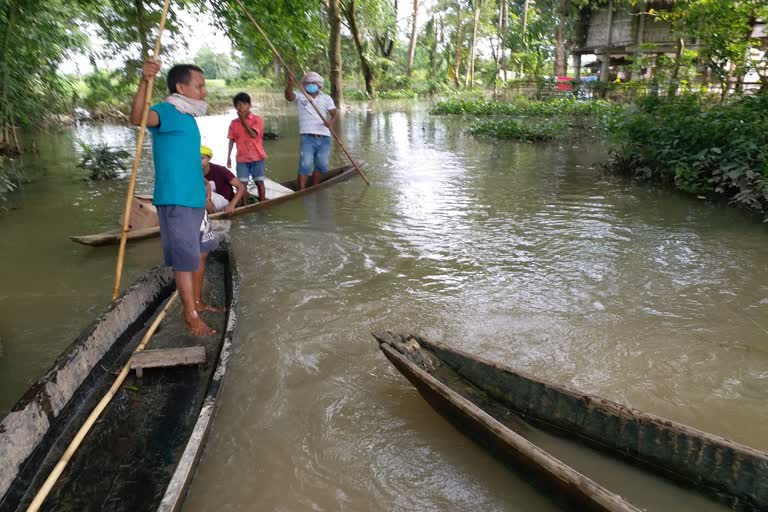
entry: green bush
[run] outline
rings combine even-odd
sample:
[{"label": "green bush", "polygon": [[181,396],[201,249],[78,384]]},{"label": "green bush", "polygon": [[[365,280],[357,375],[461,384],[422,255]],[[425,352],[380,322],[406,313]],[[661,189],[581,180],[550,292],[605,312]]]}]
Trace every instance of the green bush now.
[{"label": "green bush", "polygon": [[768,212],[768,92],[756,96],[738,98],[723,104],[711,104],[699,95],[690,94],[671,98],[645,97],[612,128],[620,145],[605,165],[610,170],[631,175],[640,179],[670,183],[680,190],[699,195],[722,195],[735,203],[763,212]]},{"label": "green bush", "polygon": [[392,91],[412,89],[413,84],[410,78],[404,75],[384,74],[379,81],[379,91]]},{"label": "green bush", "polygon": [[275,86],[274,80],[254,71],[242,71],[237,77],[226,79],[225,82],[226,86],[231,87],[262,89],[269,89]]},{"label": "green bush", "polygon": [[377,94],[377,97],[381,99],[403,99],[414,98],[418,97],[418,93],[412,89],[402,89],[400,90],[388,90],[382,91]]},{"label": "green bush", "polygon": [[545,141],[551,140],[558,136],[564,130],[564,126],[556,122],[551,122],[535,123],[525,122],[515,119],[504,119],[502,120],[489,120],[476,122],[470,127],[469,132],[478,135],[488,135],[496,138],[534,142]]},{"label": "green bush", "polygon": [[8,199],[11,193],[20,189],[23,183],[27,181],[22,173],[16,167],[13,159],[0,155],[0,211],[5,209],[3,205]]},{"label": "green bush", "polygon": [[360,100],[362,101],[370,99],[365,90],[356,89],[348,88],[344,88],[343,93],[344,99],[351,100]]},{"label": "green bush", "polygon": [[103,70],[98,70],[87,75],[84,79],[86,90],[83,100],[84,106],[90,110],[99,111],[114,108],[122,105],[129,104],[132,97],[136,90],[136,79],[126,74],[125,70],[115,70],[111,71]]},{"label": "green bush", "polygon": [[118,177],[118,171],[125,168],[125,160],[131,154],[124,150],[112,150],[107,143],[103,143],[93,146],[80,142],[82,153],[81,160],[77,167],[90,171],[89,179],[96,181],[110,180]]},{"label": "green bush", "polygon": [[417,88],[418,95],[430,96],[445,95],[450,93],[452,89],[450,85],[442,80],[438,80],[432,79],[427,82],[424,86]]}]

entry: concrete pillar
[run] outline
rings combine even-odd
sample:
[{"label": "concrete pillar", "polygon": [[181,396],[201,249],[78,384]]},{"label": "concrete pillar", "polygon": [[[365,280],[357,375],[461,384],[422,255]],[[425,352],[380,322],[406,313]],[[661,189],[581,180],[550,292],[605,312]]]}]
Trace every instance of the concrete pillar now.
[{"label": "concrete pillar", "polygon": [[581,77],[581,54],[579,53],[575,53],[574,52],[573,57],[574,79],[578,81]]},{"label": "concrete pillar", "polygon": [[606,51],[601,54],[601,63],[599,79],[602,82],[608,82],[610,78],[609,77],[610,56],[609,52]]}]

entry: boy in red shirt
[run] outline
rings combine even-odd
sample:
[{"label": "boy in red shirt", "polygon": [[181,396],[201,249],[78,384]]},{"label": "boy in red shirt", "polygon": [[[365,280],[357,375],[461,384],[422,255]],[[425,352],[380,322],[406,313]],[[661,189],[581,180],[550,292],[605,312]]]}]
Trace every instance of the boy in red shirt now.
[{"label": "boy in red shirt", "polygon": [[251,106],[251,97],[243,91],[234,96],[233,101],[238,117],[231,122],[228,133],[229,143],[227,167],[231,169],[231,154],[233,146],[237,145],[236,163],[236,173],[239,180],[247,187],[249,176],[253,179],[257,187],[260,202],[266,200],[264,183],[265,175],[265,164],[266,154],[263,148],[263,139],[264,123],[261,117],[250,112]]}]

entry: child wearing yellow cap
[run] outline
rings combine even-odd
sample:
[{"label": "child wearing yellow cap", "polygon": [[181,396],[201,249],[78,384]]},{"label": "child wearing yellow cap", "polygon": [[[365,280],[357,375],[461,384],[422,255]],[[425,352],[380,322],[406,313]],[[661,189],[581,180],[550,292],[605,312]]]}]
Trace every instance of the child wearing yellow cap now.
[{"label": "child wearing yellow cap", "polygon": [[207,146],[201,146],[201,153],[203,172],[204,177],[209,182],[211,189],[211,196],[206,205],[206,208],[209,213],[213,213],[221,211],[228,213],[232,213],[238,204],[247,194],[246,188],[240,180],[231,172],[223,166],[211,163],[213,152],[211,148]]}]

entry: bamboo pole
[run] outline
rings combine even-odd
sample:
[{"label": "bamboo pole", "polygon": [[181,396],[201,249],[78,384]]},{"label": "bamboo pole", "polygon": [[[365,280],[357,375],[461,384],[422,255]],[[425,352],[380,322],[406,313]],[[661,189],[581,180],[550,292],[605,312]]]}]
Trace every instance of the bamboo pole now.
[{"label": "bamboo pole", "polygon": [[[132,171],[127,192],[125,209],[122,221],[121,237],[112,296],[113,302],[119,294],[120,285],[127,238],[127,233],[129,229],[129,214],[132,203],[138,169],[140,161],[147,124],[148,114],[154,83],[154,77],[151,77],[148,82],[146,90],[145,101],[141,119],[141,125],[136,148]],[[169,7],[170,0],[165,0],[161,16],[156,43],[154,49],[153,60],[157,60],[159,55],[162,35]]]},{"label": "bamboo pole", "polygon": [[[271,42],[267,35],[251,15],[241,0],[236,0],[246,15],[267,43],[274,55],[279,61],[285,71],[293,75],[293,73]],[[330,133],[348,158],[357,172],[366,184],[370,185],[369,181],[338,136],[332,128],[328,126]],[[300,90],[312,106],[322,121],[327,125],[327,121],[315,104],[311,96],[305,91],[303,87],[299,87]]]},{"label": "bamboo pole", "polygon": [[91,413],[73,439],[60,459],[27,509],[27,512],[34,512],[38,511],[65,468],[93,425],[118,391],[131,369],[131,363],[134,355],[144,349],[146,345],[178,296],[177,290],[171,296],[162,311],[155,319],[137,347],[123,367],[113,384]]}]

